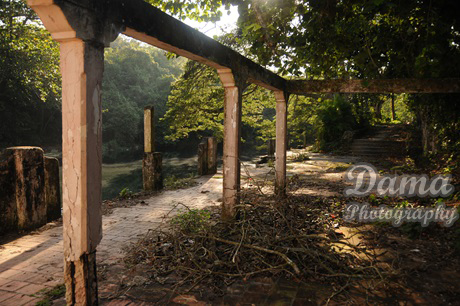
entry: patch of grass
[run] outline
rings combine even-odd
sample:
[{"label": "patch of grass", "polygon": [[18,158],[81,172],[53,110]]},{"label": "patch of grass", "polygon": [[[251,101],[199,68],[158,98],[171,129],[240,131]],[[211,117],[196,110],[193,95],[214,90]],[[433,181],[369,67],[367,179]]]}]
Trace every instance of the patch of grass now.
[{"label": "patch of grass", "polygon": [[42,297],[43,298],[34,305],[38,306],[47,306],[52,305],[52,301],[60,298],[65,296],[66,289],[64,284],[59,284],[52,288],[42,289],[44,290],[39,291],[38,296]]},{"label": "patch of grass", "polygon": [[102,191],[103,199],[112,199],[122,195],[121,194],[125,189],[125,195],[128,190],[131,194],[141,191],[143,187],[142,176],[142,168],[138,168],[130,171],[130,172],[120,174],[111,179],[105,187],[104,186]]},{"label": "patch of grass", "polygon": [[176,226],[182,231],[186,233],[197,233],[203,230],[208,226],[209,220],[211,216],[209,211],[205,209],[192,209],[187,211],[180,213],[171,219],[170,223],[175,226]]},{"label": "patch of grass", "polygon": [[112,180],[124,175],[129,175],[132,171],[137,170],[142,168],[142,160],[131,162],[125,163],[107,164],[103,164],[102,169],[102,187],[105,188],[109,186]]}]

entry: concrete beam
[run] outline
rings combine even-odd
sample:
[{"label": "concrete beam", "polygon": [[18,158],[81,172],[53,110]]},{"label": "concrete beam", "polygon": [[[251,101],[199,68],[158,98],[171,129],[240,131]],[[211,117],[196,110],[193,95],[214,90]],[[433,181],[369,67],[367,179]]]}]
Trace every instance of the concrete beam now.
[{"label": "concrete beam", "polygon": [[[246,75],[248,81],[271,90],[285,90],[286,83],[285,79],[264,68],[228,47],[218,42],[156,8],[142,0],[98,0],[94,1],[84,0],[80,1],[72,0],[29,0],[29,4],[38,8],[43,2],[55,4],[65,16],[70,27],[68,31],[76,31],[77,37],[87,40],[96,37],[107,45],[120,32],[149,44],[208,65],[217,69],[228,68],[242,75]],[[51,15],[55,16],[60,15],[53,12]],[[44,25],[49,29],[49,25]]]},{"label": "concrete beam", "polygon": [[460,79],[452,78],[445,79],[387,79],[365,80],[295,80],[287,82],[287,91],[290,93],[300,95],[314,93],[460,93]]}]

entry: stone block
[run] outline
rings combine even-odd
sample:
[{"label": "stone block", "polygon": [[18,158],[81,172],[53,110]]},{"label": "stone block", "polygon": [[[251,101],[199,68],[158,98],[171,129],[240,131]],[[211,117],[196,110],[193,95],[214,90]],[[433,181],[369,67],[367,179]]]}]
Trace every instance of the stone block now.
[{"label": "stone block", "polygon": [[44,157],[45,175],[45,198],[47,209],[47,222],[53,221],[61,217],[61,197],[59,169],[59,162],[57,158]]}]

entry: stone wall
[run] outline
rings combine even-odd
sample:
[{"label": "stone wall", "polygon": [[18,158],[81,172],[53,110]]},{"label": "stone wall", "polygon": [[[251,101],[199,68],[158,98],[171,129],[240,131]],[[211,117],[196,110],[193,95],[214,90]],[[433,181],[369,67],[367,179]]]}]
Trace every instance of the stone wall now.
[{"label": "stone wall", "polygon": [[48,222],[60,218],[61,214],[61,205],[59,175],[59,163],[57,159],[45,157],[42,149],[37,147],[11,147],[3,151],[0,157],[0,235],[9,232],[35,229],[42,226]]}]

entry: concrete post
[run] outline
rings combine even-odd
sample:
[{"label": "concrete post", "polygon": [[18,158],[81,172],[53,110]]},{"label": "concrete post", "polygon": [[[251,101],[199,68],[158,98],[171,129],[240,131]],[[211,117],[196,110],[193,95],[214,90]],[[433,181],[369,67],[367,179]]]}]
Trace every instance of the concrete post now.
[{"label": "concrete post", "polygon": [[269,158],[274,158],[275,154],[276,146],[276,139],[269,139],[267,142],[267,154]]},{"label": "concrete post", "polygon": [[144,147],[143,170],[143,186],[145,191],[150,191],[161,190],[163,187],[162,164],[162,157],[161,153],[155,151],[155,137],[154,114],[154,106],[148,106],[144,108]]},{"label": "concrete post", "polygon": [[96,248],[102,237],[102,212],[101,208],[102,198],[101,188],[102,182],[102,128],[101,92],[104,61],[104,47],[119,34],[119,30],[112,25],[104,23],[100,16],[90,13],[75,3],[65,3],[65,14],[60,2],[51,0],[28,0],[27,2],[38,15],[46,28],[54,39],[60,43],[60,61],[62,80],[62,138],[63,214],[63,239],[65,263],[64,273],[67,305],[98,305],[96,270]]},{"label": "concrete post", "polygon": [[101,94],[104,58],[104,49],[102,45],[91,44],[76,38],[70,38],[66,40],[60,39],[62,86],[63,158],[63,213],[64,239],[65,271],[67,304],[97,304],[97,289],[95,251],[102,237],[102,212],[101,208],[102,198],[101,188],[102,146],[102,137],[101,124],[102,120],[101,99]]},{"label": "concrete post", "polygon": [[10,173],[14,173],[14,163],[12,160],[12,156],[8,156],[3,153],[0,156],[0,236],[8,232],[17,229],[17,207],[15,199],[15,192],[16,188],[14,178]]},{"label": "concrete post", "polygon": [[59,163],[58,158],[44,157],[45,173],[45,198],[47,210],[47,222],[53,221],[61,217],[61,197],[60,186],[59,167]]},{"label": "concrete post", "polygon": [[162,164],[162,154],[159,152],[145,152],[143,160],[143,186],[145,191],[154,191],[161,190],[163,187]]},{"label": "concrete post", "polygon": [[287,140],[287,107],[288,95],[281,91],[275,91],[276,107],[276,141],[275,178],[275,194],[282,197],[286,195],[286,162]]},{"label": "concrete post", "polygon": [[42,149],[38,147],[12,147],[6,149],[4,153],[5,158],[12,165],[9,175],[14,187],[12,200],[15,202],[10,205],[12,206],[16,205],[17,230],[25,230],[34,229],[47,224],[47,209],[45,199],[45,175],[44,154]]},{"label": "concrete post", "polygon": [[217,172],[217,139],[214,137],[208,137],[206,138],[207,142],[207,174],[216,174]]},{"label": "concrete post", "polygon": [[240,150],[241,111],[242,103],[242,92],[244,88],[244,83],[235,81],[235,76],[230,69],[217,69],[219,75],[225,90],[224,113],[224,132],[223,155],[223,192],[222,215],[222,219],[230,219],[234,218],[236,212],[235,207],[239,202],[240,180],[240,162],[239,158]]},{"label": "concrete post", "polygon": [[152,106],[148,106],[144,108],[144,152],[147,153],[155,152],[155,135],[154,114],[154,107]]},{"label": "concrete post", "polygon": [[204,137],[198,146],[198,175],[209,175],[217,173],[217,141],[215,137]]},{"label": "concrete post", "polygon": [[203,176],[201,175],[206,175],[208,171],[208,143],[206,138],[199,143],[198,148],[198,154],[197,152],[198,158],[198,175]]}]

